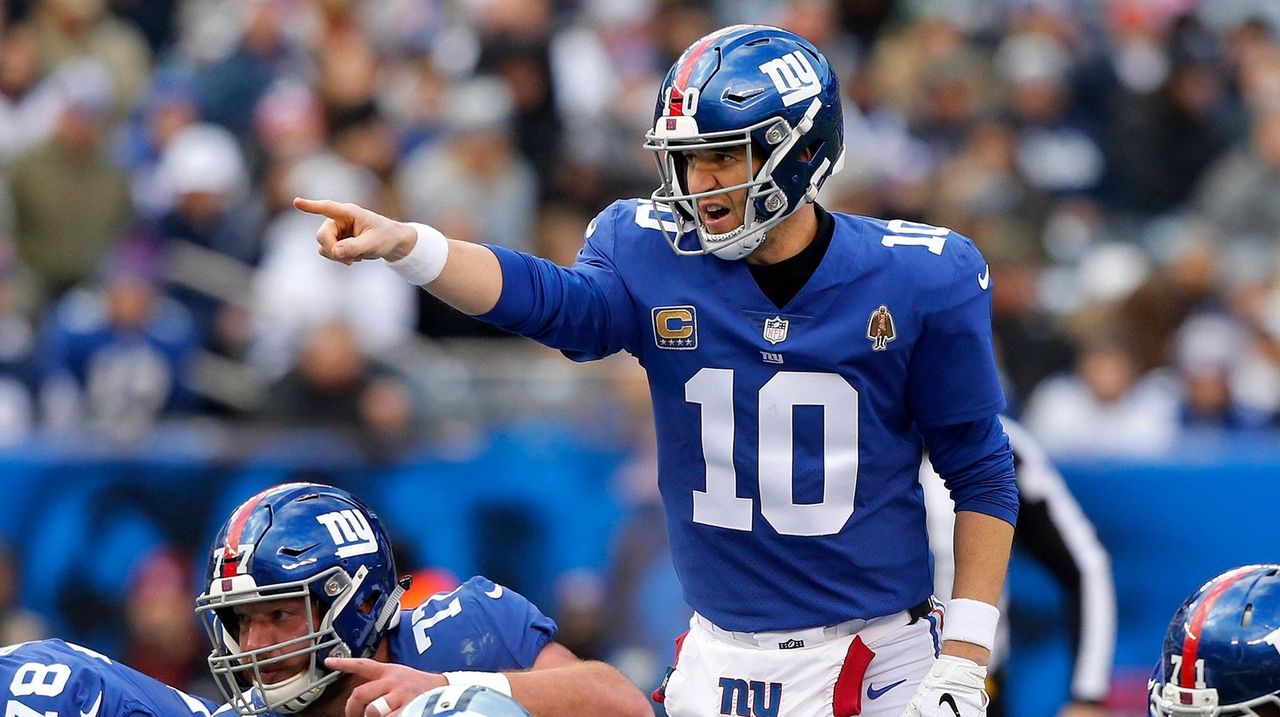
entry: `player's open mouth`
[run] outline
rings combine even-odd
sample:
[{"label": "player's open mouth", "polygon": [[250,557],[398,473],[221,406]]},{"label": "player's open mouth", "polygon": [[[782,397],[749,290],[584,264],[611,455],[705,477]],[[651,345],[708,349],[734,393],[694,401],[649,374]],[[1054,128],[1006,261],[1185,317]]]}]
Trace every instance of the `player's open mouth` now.
[{"label": "player's open mouth", "polygon": [[735,227],[726,225],[733,221],[730,208],[725,204],[713,201],[700,203],[699,207],[703,221],[708,231],[712,233],[722,233]]}]

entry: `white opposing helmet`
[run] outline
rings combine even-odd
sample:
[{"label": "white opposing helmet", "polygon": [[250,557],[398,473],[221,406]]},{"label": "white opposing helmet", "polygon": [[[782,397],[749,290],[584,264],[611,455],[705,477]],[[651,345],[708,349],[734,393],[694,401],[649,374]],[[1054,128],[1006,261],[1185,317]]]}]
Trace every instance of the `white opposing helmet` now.
[{"label": "white opposing helmet", "polygon": [[486,687],[471,685],[448,685],[428,691],[411,700],[401,711],[401,717],[424,717],[437,716],[460,717],[530,717],[530,713],[511,697]]}]

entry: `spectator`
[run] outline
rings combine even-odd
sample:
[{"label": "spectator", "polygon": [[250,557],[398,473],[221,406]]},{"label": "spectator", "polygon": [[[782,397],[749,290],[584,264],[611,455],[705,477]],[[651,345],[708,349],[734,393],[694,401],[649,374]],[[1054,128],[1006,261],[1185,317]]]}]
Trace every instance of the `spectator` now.
[{"label": "spectator", "polygon": [[1227,431],[1256,429],[1266,426],[1270,417],[1267,413],[1251,409],[1237,401],[1233,393],[1231,378],[1237,361],[1236,351],[1247,342],[1245,329],[1229,318],[1221,315],[1204,313],[1190,317],[1179,329],[1175,345],[1175,363],[1182,386],[1181,424],[1186,428],[1201,429],[1211,428]]},{"label": "spectator", "polygon": [[16,25],[5,28],[0,38],[0,164],[6,164],[15,157],[47,140],[53,133],[64,105],[64,100],[55,81],[42,71],[36,40],[29,27]]},{"label": "spectator", "polygon": [[190,378],[191,360],[198,343],[192,316],[183,306],[163,294],[159,278],[160,258],[154,248],[136,243],[123,246],[104,266],[100,287],[84,286],[71,291],[55,306],[44,328],[43,359],[48,371],[47,388],[51,399],[49,420],[54,427],[69,428],[81,424],[124,442],[144,439],[158,419],[193,407]]},{"label": "spectator", "polygon": [[1006,37],[997,51],[997,65],[1010,87],[1009,108],[1012,120],[1018,132],[1016,167],[1029,184],[1051,196],[1090,194],[1099,186],[1105,165],[1102,150],[1089,132],[1085,120],[1074,113],[1068,75],[1071,69],[1071,59],[1067,50],[1060,42],[1046,35],[1028,33]]},{"label": "spectator", "polygon": [[32,24],[44,69],[51,71],[76,58],[91,58],[107,69],[115,90],[108,111],[108,119],[114,122],[124,117],[145,86],[150,72],[150,51],[143,36],[136,28],[108,13],[107,0],[38,0],[33,15]]},{"label": "spectator", "polygon": [[104,143],[113,90],[109,74],[99,65],[88,63],[66,68],[61,76],[68,101],[56,123],[54,134],[48,141],[22,154],[10,167],[8,180],[15,211],[15,238],[21,261],[34,272],[42,296],[52,299],[91,276],[128,221],[131,208],[127,178],[108,158]]},{"label": "spectator", "polygon": [[1135,355],[1119,340],[1092,336],[1080,350],[1074,374],[1045,380],[1028,399],[1024,415],[1025,425],[1050,454],[1086,453],[1090,455],[1151,455],[1167,449],[1175,438],[1178,422],[1178,405],[1175,391],[1163,377],[1141,375]]},{"label": "spectator", "polygon": [[860,142],[847,143],[845,168],[824,185],[823,194],[829,196],[831,209],[869,215],[911,216],[924,214],[921,204],[925,195],[924,189],[935,162],[924,142],[911,133],[906,112],[885,100],[873,57],[859,65],[842,87],[846,97],[844,112],[846,136],[863,138]]},{"label": "spectator", "polygon": [[315,328],[304,338],[296,367],[268,388],[262,405],[261,416],[278,425],[366,432],[377,444],[374,451],[402,446],[411,438],[415,415],[408,390],[396,378],[376,374],[366,356],[362,355],[352,327],[342,320],[334,320]]},{"label": "spectator", "polygon": [[240,136],[246,135],[251,129],[253,111],[262,96],[278,78],[299,75],[299,52],[289,30],[302,31],[309,27],[306,7],[296,3],[268,0],[263,2],[190,4],[183,32],[187,53],[197,61],[194,80],[194,91],[201,117]]},{"label": "spectator", "polygon": [[1248,141],[1240,143],[1211,165],[1195,190],[1192,201],[1195,208],[1207,223],[1213,226],[1228,240],[1271,240],[1280,235],[1280,204],[1274,200],[1280,190],[1280,98],[1274,98],[1251,112]]},{"label": "spectator", "polygon": [[167,193],[169,208],[154,227],[177,268],[171,271],[171,294],[193,314],[202,346],[229,355],[239,355],[245,338],[240,330],[232,330],[229,304],[245,293],[248,274],[259,259],[262,210],[259,198],[249,193],[243,152],[231,133],[213,124],[194,124],[177,131],[166,147],[157,170],[162,190]]},{"label": "spectator", "polygon": [[1225,78],[1210,47],[1203,47],[1211,41],[1190,28],[1185,32],[1197,34],[1174,49],[1173,63],[1163,84],[1154,92],[1132,98],[1123,111],[1117,112],[1110,130],[1108,168],[1125,207],[1148,213],[1159,213],[1175,210],[1183,204],[1204,172],[1233,141],[1234,119],[1226,102]]},{"label": "spectator", "polygon": [[[408,216],[440,227],[459,239],[525,249],[532,247],[538,181],[532,168],[515,150],[512,126],[514,107],[510,93],[500,80],[487,78],[470,81],[455,89],[447,101],[446,131],[439,142],[422,146],[402,162],[397,187]],[[420,292],[420,331],[431,337],[460,336],[499,336],[505,333],[461,314],[424,292]]]},{"label": "spectator", "polygon": [[537,195],[536,179],[530,165],[514,150],[512,128],[514,105],[510,93],[500,81],[488,77],[463,84],[449,97],[446,135],[437,143],[423,147],[405,160],[398,182],[408,216],[440,227],[451,235],[467,241],[493,243],[517,249],[528,249],[532,241],[533,210]]},{"label": "spectator", "polygon": [[359,351],[353,330],[344,321],[336,320],[312,330],[303,341],[296,366],[269,388],[263,402],[262,415],[267,419],[288,425],[301,425],[354,428],[359,422],[359,396],[367,381],[367,363]]},{"label": "spectator", "polygon": [[519,39],[501,35],[489,39],[482,53],[479,66],[502,80],[512,99],[512,132],[515,145],[534,171],[539,185],[545,192],[551,188],[555,177],[556,159],[561,150],[561,120],[556,111],[552,84],[548,40],[539,33],[533,36]]},{"label": "spectator", "polygon": [[160,161],[170,143],[182,130],[198,121],[198,115],[188,77],[178,71],[165,74],[157,73],[135,112],[119,136],[118,149],[123,164],[130,172],[133,203],[138,215],[147,221],[155,221],[171,208],[173,197],[160,170]]}]

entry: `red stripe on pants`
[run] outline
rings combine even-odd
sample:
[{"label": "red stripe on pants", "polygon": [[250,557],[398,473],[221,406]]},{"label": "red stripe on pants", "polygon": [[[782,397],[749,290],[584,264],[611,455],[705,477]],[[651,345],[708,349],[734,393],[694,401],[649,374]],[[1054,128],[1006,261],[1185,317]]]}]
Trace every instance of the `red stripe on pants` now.
[{"label": "red stripe on pants", "polygon": [[833,707],[834,717],[851,717],[861,714],[861,702],[865,672],[875,653],[866,646],[860,637],[855,636],[849,648],[835,685],[833,697]]}]

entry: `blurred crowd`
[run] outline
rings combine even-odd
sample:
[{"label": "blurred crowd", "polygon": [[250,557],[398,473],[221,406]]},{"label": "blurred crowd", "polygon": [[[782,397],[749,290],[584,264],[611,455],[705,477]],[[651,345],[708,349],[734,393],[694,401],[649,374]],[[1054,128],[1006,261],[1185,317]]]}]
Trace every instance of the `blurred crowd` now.
[{"label": "blurred crowd", "polygon": [[[1271,430],[1280,412],[1280,4],[1260,0],[367,0],[3,0],[0,11],[0,445],[47,433],[88,431],[120,441],[138,441],[162,421],[195,417],[353,428],[390,447],[414,442],[432,418],[432,402],[449,389],[424,384],[414,367],[463,373],[453,338],[495,338],[498,332],[442,306],[376,262],[344,268],[315,255],[317,220],[289,208],[296,194],[357,202],[397,217],[428,222],[455,238],[518,247],[570,264],[589,219],[617,197],[649,195],[657,176],[641,145],[661,75],[691,41],[725,23],[764,22],[794,29],[825,50],[843,81],[848,154],[845,169],[823,189],[826,208],[945,225],[977,240],[992,266],[996,336],[1013,409],[1052,451],[1159,453],[1189,430]],[[536,352],[525,341],[498,341],[509,352]]]}]

